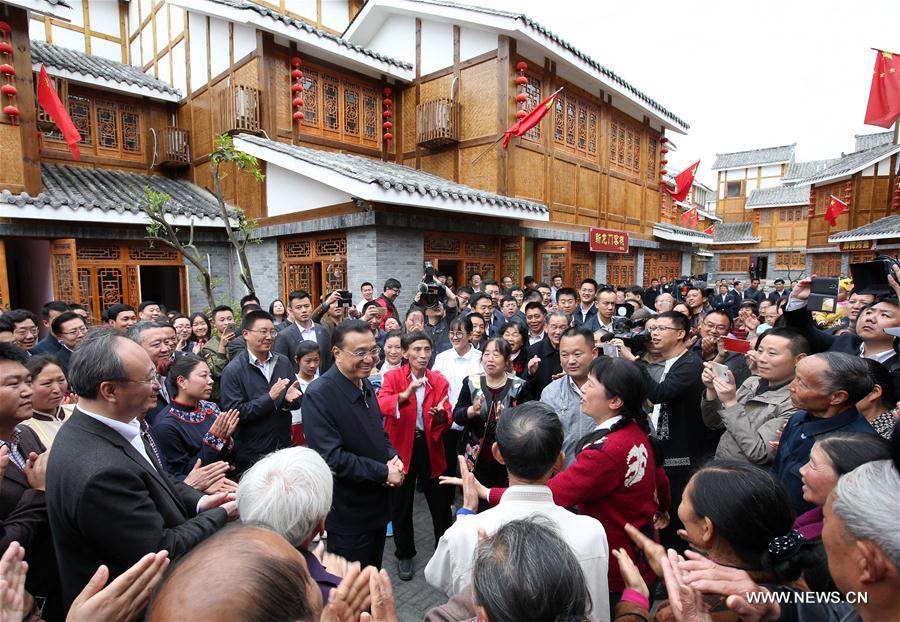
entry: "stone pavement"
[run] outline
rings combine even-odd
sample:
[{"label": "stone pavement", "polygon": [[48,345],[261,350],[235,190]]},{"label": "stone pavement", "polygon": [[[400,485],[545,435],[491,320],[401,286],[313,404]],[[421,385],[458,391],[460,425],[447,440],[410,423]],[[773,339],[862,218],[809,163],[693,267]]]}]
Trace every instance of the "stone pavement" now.
[{"label": "stone pavement", "polygon": [[412,581],[401,581],[397,575],[397,560],[394,554],[395,550],[392,537],[387,539],[383,560],[383,566],[390,574],[393,586],[399,622],[420,622],[428,610],[434,606],[444,604],[447,600],[444,594],[428,585],[424,577],[424,570],[434,550],[433,533],[430,515],[423,494],[416,492],[414,511],[414,529],[417,554],[413,560],[415,573]]}]

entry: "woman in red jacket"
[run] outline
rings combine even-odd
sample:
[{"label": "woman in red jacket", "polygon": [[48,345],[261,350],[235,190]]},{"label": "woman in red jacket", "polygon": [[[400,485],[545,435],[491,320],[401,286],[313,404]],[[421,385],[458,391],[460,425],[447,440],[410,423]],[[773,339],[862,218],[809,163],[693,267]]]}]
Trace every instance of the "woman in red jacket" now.
[{"label": "woman in red jacket", "polygon": [[412,557],[416,554],[412,518],[417,477],[421,481],[432,519],[435,544],[451,524],[450,493],[440,486],[437,478],[447,469],[442,435],[450,424],[451,410],[448,400],[449,383],[442,375],[427,368],[432,352],[432,341],[425,332],[417,331],[402,336],[403,358],[409,362],[386,373],[377,399],[384,418],[384,427],[403,464],[406,476],[403,483],[391,493],[391,509],[399,577],[409,581],[413,575]]},{"label": "woman in red jacket", "polygon": [[[662,459],[649,436],[649,425],[643,406],[646,395],[642,373],[636,364],[621,358],[600,357],[592,362],[587,383],[583,386],[582,411],[597,423],[597,427],[578,441],[575,462],[548,481],[556,503],[597,519],[605,528],[610,549],[626,548],[648,585],[652,585],[655,575],[642,552],[634,544],[623,529],[627,522],[658,542],[657,530],[668,522],[666,511],[671,500],[668,480],[662,468]],[[615,556],[610,556],[609,573],[610,605],[613,609],[625,587]],[[479,487],[479,494],[488,499],[492,505],[497,504],[505,489]]]}]

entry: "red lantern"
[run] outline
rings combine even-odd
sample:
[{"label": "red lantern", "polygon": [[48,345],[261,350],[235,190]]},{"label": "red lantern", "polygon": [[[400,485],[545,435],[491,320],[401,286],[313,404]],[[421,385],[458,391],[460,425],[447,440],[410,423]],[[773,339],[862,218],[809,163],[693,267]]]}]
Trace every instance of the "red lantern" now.
[{"label": "red lantern", "polygon": [[668,163],[668,160],[664,159],[661,159],[660,162],[661,165],[664,165]]},{"label": "red lantern", "polygon": [[383,93],[385,97],[389,97],[392,95],[392,91],[391,87],[384,87],[383,92]]},{"label": "red lantern", "polygon": [[528,97],[525,93],[518,93],[516,97],[516,101],[520,103],[523,103],[527,101]]},{"label": "red lantern", "polygon": [[10,43],[6,42],[0,42],[0,52],[8,55],[12,55],[13,49]]},{"label": "red lantern", "polygon": [[6,22],[2,21],[0,21],[0,32],[10,33],[11,29],[10,25]]},{"label": "red lantern", "polygon": [[302,120],[303,120],[305,116],[303,112],[299,111],[297,111],[293,113],[293,119],[297,121]]},{"label": "red lantern", "polygon": [[392,112],[389,110],[387,110],[383,112],[383,116],[386,118],[391,118],[392,116]]},{"label": "red lantern", "polygon": [[521,61],[517,63],[516,67],[518,71],[524,71],[526,70],[528,66],[526,62],[522,61]]},{"label": "red lantern", "polygon": [[661,137],[660,140],[661,143],[665,143],[669,142],[669,139],[666,137]]},{"label": "red lantern", "polygon": [[660,150],[661,155],[662,154],[665,154],[669,152],[669,150],[665,148],[664,148]]},{"label": "red lantern", "polygon": [[303,77],[303,75],[302,71],[298,69],[294,69],[292,72],[292,77],[295,79],[299,79]]},{"label": "red lantern", "polygon": [[296,92],[300,92],[303,90],[303,86],[298,83],[296,83],[292,85],[292,91]]},{"label": "red lantern", "polygon": [[388,98],[385,98],[383,101],[383,105],[387,107],[389,107],[393,105],[392,99]]},{"label": "red lantern", "polygon": [[659,172],[661,176],[664,175],[665,175],[668,173],[667,169],[664,168],[659,171]]},{"label": "red lantern", "polygon": [[383,135],[384,140],[388,141],[392,140],[393,136],[392,134],[388,132]]},{"label": "red lantern", "polygon": [[12,76],[16,76],[16,71],[11,65],[7,64],[0,64],[0,74],[3,74]]},{"label": "red lantern", "polygon": [[303,107],[304,103],[304,100],[298,97],[294,98],[292,104],[296,107]]},{"label": "red lantern", "polygon": [[386,121],[383,123],[383,127],[385,130],[389,130],[392,129],[393,125],[392,122],[388,121]]},{"label": "red lantern", "polygon": [[515,115],[516,119],[521,119],[525,117],[527,115],[526,111],[522,110],[518,110]]},{"label": "red lantern", "polygon": [[[13,85],[9,84],[4,84],[6,85],[0,86],[0,93],[9,97],[13,97],[17,95],[17,89]],[[897,191],[900,192],[900,190]]]},{"label": "red lantern", "polygon": [[302,63],[301,59],[298,57],[293,57],[291,60],[291,65],[295,67],[299,67],[303,64]]},{"label": "red lantern", "polygon": [[517,85],[526,85],[528,80],[525,76],[519,76],[517,77],[516,77],[515,81]]},{"label": "red lantern", "polygon": [[14,117],[19,115],[19,112],[16,106],[11,105],[7,105],[7,106],[3,108],[3,113],[9,116]]}]

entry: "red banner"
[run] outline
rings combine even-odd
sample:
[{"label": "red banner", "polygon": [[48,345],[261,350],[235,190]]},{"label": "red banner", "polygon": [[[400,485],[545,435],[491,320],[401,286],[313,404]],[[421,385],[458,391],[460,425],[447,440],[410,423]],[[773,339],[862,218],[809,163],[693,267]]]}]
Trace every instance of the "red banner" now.
[{"label": "red banner", "polygon": [[592,227],[590,230],[590,250],[594,252],[621,253],[629,253],[629,234],[626,232],[596,228]]}]

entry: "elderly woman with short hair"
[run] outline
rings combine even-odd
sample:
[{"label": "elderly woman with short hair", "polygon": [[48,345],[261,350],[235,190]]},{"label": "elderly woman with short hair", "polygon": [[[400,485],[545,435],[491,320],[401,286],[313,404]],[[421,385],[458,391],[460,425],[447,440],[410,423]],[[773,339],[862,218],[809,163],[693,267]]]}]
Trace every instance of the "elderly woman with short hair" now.
[{"label": "elderly woman with short hair", "polygon": [[[292,447],[279,450],[263,458],[243,474],[237,489],[237,502],[242,522],[268,527],[283,537],[302,553],[306,560],[310,573],[322,591],[323,602],[327,604],[331,590],[339,585],[341,577],[331,573],[309,549],[314,539],[325,532],[325,519],[332,505],[333,487],[332,473],[323,458],[314,450],[303,447]],[[341,560],[335,556],[325,557],[325,562],[337,565]]]}]

